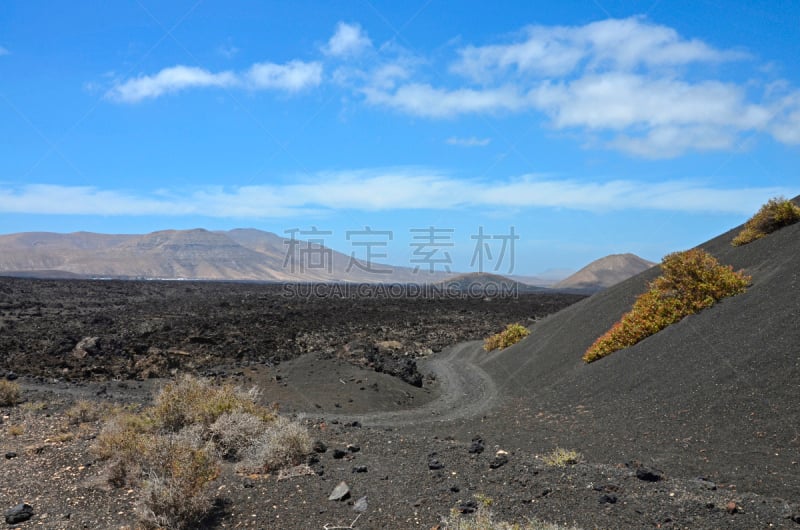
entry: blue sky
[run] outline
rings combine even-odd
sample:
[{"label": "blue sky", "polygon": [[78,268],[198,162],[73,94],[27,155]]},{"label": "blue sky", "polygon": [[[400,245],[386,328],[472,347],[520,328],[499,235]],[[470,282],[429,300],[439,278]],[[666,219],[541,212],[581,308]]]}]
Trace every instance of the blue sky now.
[{"label": "blue sky", "polygon": [[[281,2],[153,1],[86,2],[7,0],[0,4],[0,233],[27,231],[138,233],[170,228],[257,228],[282,234],[291,229],[330,231],[324,241],[342,252],[358,251],[346,232],[367,228],[393,232],[383,261],[407,266],[414,252],[414,229],[443,228],[452,270],[470,271],[480,226],[496,246],[515,228],[514,274],[534,274],[550,268],[574,269],[609,253],[632,252],[656,262],[667,252],[689,248],[743,221],[771,196],[800,194],[800,32],[800,6],[797,2],[627,1],[597,0],[566,2],[388,1]],[[483,266],[507,273],[511,264]]]}]

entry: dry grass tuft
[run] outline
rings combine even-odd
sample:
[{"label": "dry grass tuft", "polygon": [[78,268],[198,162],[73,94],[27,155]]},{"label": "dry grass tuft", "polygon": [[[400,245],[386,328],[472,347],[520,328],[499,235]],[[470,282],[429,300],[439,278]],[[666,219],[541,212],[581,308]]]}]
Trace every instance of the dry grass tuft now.
[{"label": "dry grass tuft", "polygon": [[542,457],[545,464],[551,467],[565,467],[568,465],[574,465],[578,463],[581,457],[580,453],[573,450],[569,450],[557,447],[550,453]]},{"label": "dry grass tuft", "polygon": [[21,393],[19,384],[3,379],[0,382],[0,407],[10,407],[16,405],[19,401]]},{"label": "dry grass tuft", "polygon": [[444,519],[438,528],[442,530],[577,530],[577,529],[549,523],[537,520],[529,520],[524,523],[511,523],[495,520],[490,508],[493,503],[493,499],[480,495],[476,495],[477,509],[475,513],[468,516],[461,513],[456,509],[451,510],[450,516]]}]

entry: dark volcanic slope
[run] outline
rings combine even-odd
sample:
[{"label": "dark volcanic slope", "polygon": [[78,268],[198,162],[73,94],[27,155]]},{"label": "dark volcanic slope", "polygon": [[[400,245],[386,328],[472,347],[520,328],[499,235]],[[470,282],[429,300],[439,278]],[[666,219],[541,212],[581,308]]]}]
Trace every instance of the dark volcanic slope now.
[{"label": "dark volcanic slope", "polygon": [[682,321],[640,343],[587,366],[580,360],[585,349],[627,311],[635,298],[658,273],[657,267],[570,307],[536,325],[531,336],[518,345],[491,356],[483,365],[510,398],[490,421],[503,422],[509,415],[530,426],[532,432],[508,433],[509,438],[534,436],[581,450],[593,461],[623,462],[634,459],[654,463],[668,472],[685,476],[708,476],[719,482],[735,484],[740,491],[752,491],[798,499],[800,492],[800,275],[800,223],[738,249],[729,245],[738,228],[702,245],[721,261],[752,275],[753,283],[748,291]]}]

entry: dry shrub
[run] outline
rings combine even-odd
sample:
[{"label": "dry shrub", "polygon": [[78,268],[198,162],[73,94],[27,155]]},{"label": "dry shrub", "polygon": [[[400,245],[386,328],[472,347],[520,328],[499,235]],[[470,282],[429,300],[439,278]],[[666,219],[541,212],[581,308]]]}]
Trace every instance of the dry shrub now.
[{"label": "dry shrub", "polygon": [[243,452],[254,453],[253,443],[259,448],[266,446],[271,450],[257,453],[264,459],[261,467],[273,469],[298,462],[300,457],[310,452],[310,441],[304,427],[278,417],[273,410],[256,404],[257,391],[244,391],[230,385],[215,386],[203,379],[187,376],[164,387],[156,397],[154,405],[137,413],[120,411],[109,418],[97,437],[93,450],[98,457],[108,462],[109,481],[116,486],[130,485],[141,488],[140,512],[142,524],[148,527],[173,528],[194,528],[212,506],[211,484],[220,472],[220,456],[237,456]]},{"label": "dry shrub", "polygon": [[261,438],[266,432],[268,425],[262,418],[247,412],[229,412],[221,415],[210,427],[211,438],[221,456],[231,458],[241,457],[241,452],[252,445],[254,440]]},{"label": "dry shrub", "polygon": [[20,396],[20,386],[16,383],[3,379],[0,382],[0,406],[5,407],[10,407],[15,405],[19,402]]},{"label": "dry shrub", "polygon": [[172,529],[195,528],[213,504],[210,484],[219,474],[219,464],[208,447],[198,446],[199,438],[189,427],[189,432],[184,432],[154,437],[152,445],[147,448],[151,468],[143,485],[139,508],[142,522],[147,526]]},{"label": "dry shrub", "polygon": [[542,457],[545,464],[551,467],[565,467],[568,465],[576,465],[580,459],[581,455],[578,451],[563,449],[558,447],[550,453]]},{"label": "dry shrub", "polygon": [[742,230],[732,241],[732,246],[740,246],[761,238],[781,228],[795,223],[800,221],[800,208],[790,201],[782,197],[777,197],[770,200],[760,208],[758,212],[746,222]]},{"label": "dry shrub", "polygon": [[232,385],[213,386],[205,380],[190,376],[184,376],[176,382],[167,384],[157,397],[153,410],[153,416],[165,429],[175,432],[188,425],[199,424],[207,428],[223,414],[233,412],[247,412],[258,416],[267,421],[274,417],[273,412],[254,403],[258,396],[256,390],[245,391]]},{"label": "dry shrub", "polygon": [[103,405],[87,400],[80,400],[67,410],[66,413],[67,420],[70,425],[78,425],[84,423],[94,422],[100,419],[103,413]]},{"label": "dry shrub", "polygon": [[245,456],[238,469],[245,471],[273,471],[284,467],[298,465],[305,456],[311,452],[311,439],[306,429],[299,423],[280,417],[271,424],[261,437],[257,439],[253,445],[245,451]]},{"label": "dry shrub", "polygon": [[744,292],[751,278],[741,272],[734,272],[730,266],[721,266],[714,257],[699,248],[670,254],[664,257],[661,266],[662,274],[649,284],[649,290],[637,298],[632,309],[589,347],[582,358],[586,362],[592,362],[618,350],[631,346],[689,315],[694,314],[711,306],[723,298]]},{"label": "dry shrub", "polygon": [[516,323],[508,325],[505,330],[489,337],[484,340],[484,350],[488,352],[499,348],[503,349],[517,343],[530,334],[529,330],[520,324]]},{"label": "dry shrub", "polygon": [[113,417],[107,421],[98,435],[92,448],[93,453],[102,460],[108,460],[108,481],[115,486],[120,487],[128,483],[133,484],[139,483],[148,452],[157,437],[155,430],[155,423],[147,414],[123,413]]}]

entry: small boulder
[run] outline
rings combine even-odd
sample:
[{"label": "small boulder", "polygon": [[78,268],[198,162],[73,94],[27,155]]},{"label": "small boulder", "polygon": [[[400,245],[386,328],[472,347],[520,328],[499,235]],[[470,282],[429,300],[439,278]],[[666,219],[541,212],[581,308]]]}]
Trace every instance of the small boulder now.
[{"label": "small boulder", "polygon": [[431,470],[439,470],[444,468],[444,464],[440,462],[437,457],[437,453],[433,452],[428,457],[428,468]]},{"label": "small boulder", "polygon": [[459,503],[457,510],[462,514],[471,514],[476,512],[478,508],[477,502],[474,500],[470,500]]},{"label": "small boulder", "polygon": [[26,521],[34,515],[33,507],[26,503],[21,503],[5,512],[5,520],[7,524],[15,524]]},{"label": "small boulder", "polygon": [[367,496],[363,496],[354,503],[353,510],[360,513],[366,512],[368,507]]},{"label": "small boulder", "polygon": [[502,450],[498,450],[494,458],[490,464],[489,464],[491,469],[496,469],[506,464],[509,460],[507,451]]},{"label": "small boulder", "polygon": [[468,450],[470,454],[478,454],[482,453],[485,449],[484,443],[483,439],[479,437],[474,437]]},{"label": "small boulder", "polygon": [[636,471],[636,477],[641,480],[648,482],[655,482],[659,481],[663,479],[663,474],[659,470],[643,467],[639,467]]},{"label": "small boulder", "polygon": [[615,504],[618,500],[617,496],[613,494],[608,493],[606,494],[602,494],[599,498],[599,503],[602,504]]},{"label": "small boulder", "polygon": [[336,486],[328,498],[329,501],[344,501],[350,497],[350,490],[348,485],[343,481]]}]

